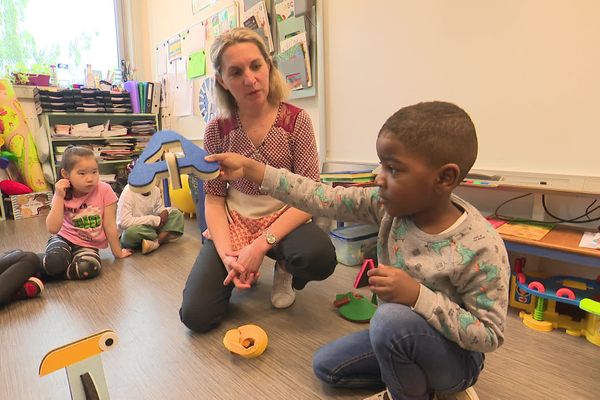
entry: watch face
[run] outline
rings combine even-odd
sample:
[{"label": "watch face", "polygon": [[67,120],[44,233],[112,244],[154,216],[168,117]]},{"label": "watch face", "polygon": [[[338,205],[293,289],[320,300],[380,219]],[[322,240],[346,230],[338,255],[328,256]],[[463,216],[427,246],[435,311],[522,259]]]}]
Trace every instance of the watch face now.
[{"label": "watch face", "polygon": [[271,245],[275,244],[277,240],[276,239],[276,238],[272,233],[268,232],[266,232],[265,235],[267,243]]}]

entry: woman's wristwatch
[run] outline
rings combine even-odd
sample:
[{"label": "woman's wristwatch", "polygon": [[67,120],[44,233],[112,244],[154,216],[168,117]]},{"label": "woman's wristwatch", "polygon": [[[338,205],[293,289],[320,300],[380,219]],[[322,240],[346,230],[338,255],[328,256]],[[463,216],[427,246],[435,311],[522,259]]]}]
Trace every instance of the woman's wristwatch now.
[{"label": "woman's wristwatch", "polygon": [[276,236],[272,233],[268,231],[264,231],[263,233],[267,243],[272,246],[274,246],[276,245],[278,241]]}]

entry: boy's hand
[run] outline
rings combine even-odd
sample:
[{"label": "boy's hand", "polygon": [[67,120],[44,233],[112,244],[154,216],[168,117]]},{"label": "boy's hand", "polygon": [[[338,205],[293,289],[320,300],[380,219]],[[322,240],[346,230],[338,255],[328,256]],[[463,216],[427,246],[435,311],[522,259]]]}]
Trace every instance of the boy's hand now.
[{"label": "boy's hand", "polygon": [[65,198],[66,194],[66,190],[71,187],[71,184],[69,180],[63,178],[56,182],[55,187],[55,191],[58,196],[63,199]]},{"label": "boy's hand", "polygon": [[159,214],[159,216],[161,220],[158,227],[161,228],[166,224],[168,220],[169,213],[170,212],[166,209]]},{"label": "boy's hand", "polygon": [[380,264],[378,268],[372,269],[367,272],[369,279],[369,286],[370,290],[383,300],[387,302],[393,302],[402,304],[413,307],[417,301],[420,291],[420,284],[404,271],[399,268],[387,266]]},{"label": "boy's hand", "polygon": [[243,156],[237,153],[228,152],[226,153],[213,154],[205,157],[205,160],[211,162],[218,162],[221,170],[220,177],[224,180],[233,181],[244,177],[258,184],[262,183],[262,181],[264,174],[265,165],[255,160]]}]

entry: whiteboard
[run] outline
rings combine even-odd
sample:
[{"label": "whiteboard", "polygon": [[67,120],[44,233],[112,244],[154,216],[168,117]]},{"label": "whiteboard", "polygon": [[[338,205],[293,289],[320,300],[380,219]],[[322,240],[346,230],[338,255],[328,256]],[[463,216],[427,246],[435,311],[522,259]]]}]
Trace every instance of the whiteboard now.
[{"label": "whiteboard", "polygon": [[479,153],[475,168],[481,169],[600,177],[600,69],[600,0],[508,0],[502,1],[446,0],[380,0],[375,2],[362,0],[324,1],[325,106],[327,161],[376,162],[375,137],[386,118],[401,107],[422,101],[441,100],[453,102],[462,107],[471,115],[478,132]]}]

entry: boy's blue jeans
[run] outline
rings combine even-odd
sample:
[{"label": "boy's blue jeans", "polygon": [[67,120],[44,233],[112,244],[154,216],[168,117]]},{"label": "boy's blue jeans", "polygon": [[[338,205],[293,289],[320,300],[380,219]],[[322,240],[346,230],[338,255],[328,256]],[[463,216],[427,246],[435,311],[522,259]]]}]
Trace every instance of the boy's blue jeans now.
[{"label": "boy's blue jeans", "polygon": [[318,378],[334,386],[349,387],[366,387],[387,386],[394,400],[415,399],[430,399],[434,392],[442,394],[458,392],[472,386],[476,381],[483,367],[484,354],[465,350],[445,338],[409,307],[395,303],[380,304],[375,315],[371,320],[369,330],[358,332],[341,338],[324,346],[315,353],[313,360],[313,368]]}]

